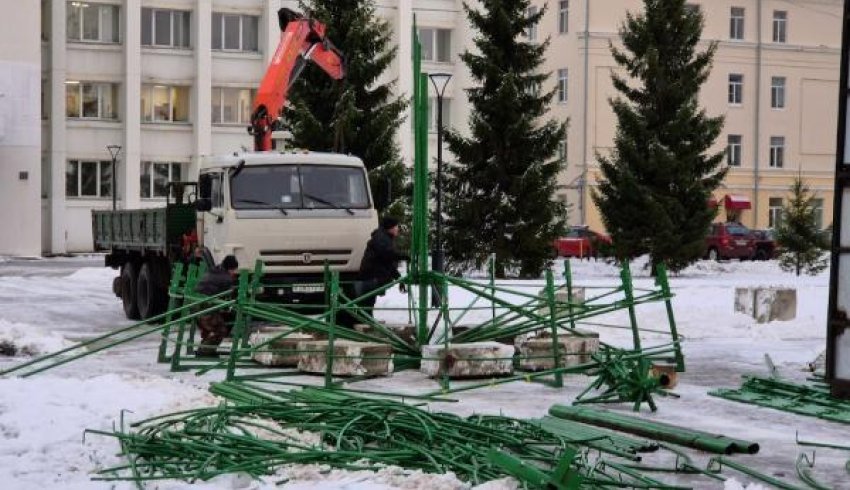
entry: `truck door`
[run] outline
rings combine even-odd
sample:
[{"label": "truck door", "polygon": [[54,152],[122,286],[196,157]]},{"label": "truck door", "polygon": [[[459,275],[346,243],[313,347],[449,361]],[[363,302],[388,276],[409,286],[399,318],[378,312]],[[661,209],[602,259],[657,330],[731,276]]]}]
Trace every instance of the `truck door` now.
[{"label": "truck door", "polygon": [[199,176],[199,199],[205,201],[206,212],[199,213],[201,242],[205,248],[209,251],[217,262],[222,258],[224,239],[224,220],[223,173],[214,171],[203,173]]}]

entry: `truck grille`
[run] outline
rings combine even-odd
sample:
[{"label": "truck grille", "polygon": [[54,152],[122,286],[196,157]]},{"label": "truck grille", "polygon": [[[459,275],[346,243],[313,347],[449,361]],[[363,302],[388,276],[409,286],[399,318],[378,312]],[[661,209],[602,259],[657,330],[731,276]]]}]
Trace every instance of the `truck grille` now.
[{"label": "truck grille", "polygon": [[260,255],[264,265],[271,267],[298,267],[313,266],[311,267],[323,266],[326,262],[330,265],[343,266],[349,263],[352,251],[351,249],[294,249],[286,250],[278,249],[276,250],[261,250]]}]

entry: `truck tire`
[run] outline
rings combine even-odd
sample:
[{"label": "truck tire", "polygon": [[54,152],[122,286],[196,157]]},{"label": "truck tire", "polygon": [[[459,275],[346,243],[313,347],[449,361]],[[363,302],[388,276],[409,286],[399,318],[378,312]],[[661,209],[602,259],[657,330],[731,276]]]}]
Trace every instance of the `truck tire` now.
[{"label": "truck tire", "polygon": [[133,262],[127,262],[122,266],[120,279],[121,283],[121,297],[125,314],[128,319],[135,320],[140,319],[136,296],[137,280],[138,280],[136,266]]},{"label": "truck tire", "polygon": [[149,260],[144,263],[138,276],[137,285],[137,305],[140,317],[145,320],[165,312],[167,292],[162,283],[163,279],[160,271],[161,267]]},{"label": "truck tire", "polygon": [[764,261],[768,260],[769,256],[769,255],[766,249],[762,248],[758,248],[756,251],[754,260]]}]

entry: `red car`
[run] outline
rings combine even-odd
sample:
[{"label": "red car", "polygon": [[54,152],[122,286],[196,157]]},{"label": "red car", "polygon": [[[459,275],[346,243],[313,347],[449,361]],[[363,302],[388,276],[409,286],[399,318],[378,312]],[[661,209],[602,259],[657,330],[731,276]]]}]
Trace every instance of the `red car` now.
[{"label": "red car", "polygon": [[741,224],[732,222],[728,223],[713,223],[706,239],[706,249],[705,258],[712,260],[718,260],[736,258],[743,260],[747,260],[754,257],[756,249],[756,241],[751,231]]},{"label": "red car", "polygon": [[555,240],[554,245],[557,256],[566,257],[577,257],[582,258],[597,257],[604,254],[604,248],[608,247],[612,244],[611,237],[591,230],[586,226],[572,226],[569,230],[566,236]]}]

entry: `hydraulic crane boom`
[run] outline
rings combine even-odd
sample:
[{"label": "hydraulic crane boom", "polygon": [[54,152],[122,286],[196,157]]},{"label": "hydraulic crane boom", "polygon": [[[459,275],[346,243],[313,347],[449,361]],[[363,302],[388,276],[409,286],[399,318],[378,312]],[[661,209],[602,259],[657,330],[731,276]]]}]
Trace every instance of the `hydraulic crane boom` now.
[{"label": "hydraulic crane boom", "polygon": [[294,11],[283,8],[278,11],[279,23],[282,32],[280,42],[263,78],[254,103],[249,132],[254,136],[254,151],[267,151],[272,149],[272,132],[280,128],[280,116],[287,100],[288,92],[301,73],[308,61],[313,61],[331,77],[337,80],[344,78],[345,72],[342,55],[325,36],[326,26],[312,19],[306,18]]}]

